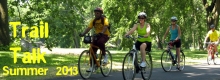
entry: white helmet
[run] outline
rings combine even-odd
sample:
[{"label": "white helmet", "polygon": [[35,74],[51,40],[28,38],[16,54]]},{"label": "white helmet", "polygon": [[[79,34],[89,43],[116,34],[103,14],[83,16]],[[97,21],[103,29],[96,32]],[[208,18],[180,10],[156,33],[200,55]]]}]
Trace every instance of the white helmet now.
[{"label": "white helmet", "polygon": [[171,20],[173,20],[177,21],[178,20],[177,17],[173,16],[172,15]]},{"label": "white helmet", "polygon": [[146,19],[147,15],[145,12],[140,12],[138,15],[138,19],[140,16],[144,16]]}]

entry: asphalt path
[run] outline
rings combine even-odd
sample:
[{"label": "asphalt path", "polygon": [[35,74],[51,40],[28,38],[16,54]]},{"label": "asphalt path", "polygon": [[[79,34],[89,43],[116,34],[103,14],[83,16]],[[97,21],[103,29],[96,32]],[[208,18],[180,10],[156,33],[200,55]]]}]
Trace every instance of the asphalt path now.
[{"label": "asphalt path", "polygon": [[[186,65],[183,71],[177,71],[175,67],[172,72],[164,72],[162,68],[154,68],[150,80],[220,80],[220,64],[215,65],[213,64],[209,65],[205,62],[197,65]],[[85,79],[88,80],[123,80],[122,73],[123,72],[118,71],[116,72],[112,72],[108,77],[104,77],[100,72],[99,74],[93,73],[89,79]],[[78,49],[62,49],[56,48],[52,50],[54,51],[50,51],[46,49],[41,49],[41,51],[51,54],[71,54],[69,53],[79,54],[84,50],[86,50],[82,48]],[[77,76],[72,76],[54,77],[46,80],[84,80],[79,75]],[[135,80],[142,80],[140,72],[139,74],[136,74]],[[111,53],[116,53],[113,51],[111,51]]]},{"label": "asphalt path", "polygon": [[[191,65],[185,66],[185,67],[183,71],[178,71],[174,68],[171,72],[164,72],[162,68],[154,68],[152,74],[151,79],[149,80],[220,80],[220,64],[215,65],[213,64],[209,65],[204,63],[202,64],[195,65]],[[102,76],[102,74],[92,74],[90,78],[85,80],[124,80],[123,79],[122,74],[123,73],[119,71],[117,72],[113,72],[107,77]],[[70,76],[67,76],[63,77],[55,77],[47,80],[84,80],[80,76],[68,77]],[[139,74],[136,74],[136,76],[134,80],[142,80],[140,72]]]}]

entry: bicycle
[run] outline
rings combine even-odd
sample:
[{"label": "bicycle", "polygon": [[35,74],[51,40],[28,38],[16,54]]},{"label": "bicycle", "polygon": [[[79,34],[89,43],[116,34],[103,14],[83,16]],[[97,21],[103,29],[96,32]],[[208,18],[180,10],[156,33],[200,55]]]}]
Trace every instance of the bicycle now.
[{"label": "bicycle", "polygon": [[[112,58],[111,54],[107,49],[106,51],[106,55],[108,55],[108,60],[106,64],[103,64],[103,60],[102,51],[100,50],[100,54],[95,55],[95,53],[92,48],[93,47],[100,49],[99,48],[100,47],[93,45],[91,40],[92,38],[96,38],[98,36],[96,35],[90,36],[88,33],[88,36],[84,36],[84,40],[83,42],[87,44],[90,44],[89,50],[85,50],[80,54],[78,62],[79,73],[82,78],[85,79],[89,78],[93,72],[99,68],[100,68],[102,75],[105,77],[109,76],[110,73],[112,69]],[[92,70],[88,71],[87,68],[88,70],[91,66]],[[84,41],[87,39],[89,41]]]},{"label": "bicycle", "polygon": [[209,66],[210,65],[212,60],[215,65],[217,64],[217,60],[218,58],[216,54],[215,56],[215,52],[214,47],[215,42],[206,42],[206,44],[210,45],[208,48],[207,62]]},{"label": "bicycle", "polygon": [[167,72],[171,71],[172,67],[176,65],[176,68],[180,71],[182,71],[184,69],[185,65],[185,56],[183,50],[180,50],[180,63],[178,68],[177,56],[176,54],[175,56],[171,50],[173,48],[171,44],[169,44],[173,42],[169,42],[167,43],[168,47],[166,51],[165,49],[161,55],[161,63],[162,69],[166,72]]},{"label": "bicycle", "polygon": [[[133,80],[135,78],[136,72],[137,74],[140,70],[141,71],[141,75],[144,80],[149,80],[152,74],[152,58],[150,52],[147,51],[146,54],[147,58],[146,56],[146,62],[147,66],[145,67],[140,67],[139,65],[141,61],[138,61],[138,55],[137,57],[138,51],[137,49],[136,51],[135,44],[135,43],[133,44],[133,48],[125,55],[123,62],[122,68],[122,72],[124,80]],[[135,41],[136,39],[131,37],[127,37],[133,39],[133,42],[135,42]]]}]

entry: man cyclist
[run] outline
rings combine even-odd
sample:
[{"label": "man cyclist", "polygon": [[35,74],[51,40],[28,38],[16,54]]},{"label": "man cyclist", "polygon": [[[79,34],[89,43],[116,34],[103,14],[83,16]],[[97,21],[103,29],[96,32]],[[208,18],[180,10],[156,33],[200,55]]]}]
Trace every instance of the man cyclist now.
[{"label": "man cyclist", "polygon": [[146,13],[142,12],[141,11],[138,15],[139,23],[135,24],[134,25],[132,29],[125,34],[125,38],[126,37],[131,34],[132,34],[136,29],[139,36],[143,36],[143,38],[138,38],[136,43],[135,44],[136,49],[139,50],[140,50],[141,54],[141,57],[142,61],[140,65],[140,67],[146,67],[146,60],[145,62],[146,58],[146,51],[144,50],[151,51],[151,44],[150,29],[151,29],[150,24],[145,22],[147,17]]},{"label": "man cyclist", "polygon": [[[85,35],[87,33],[93,28],[94,28],[96,34],[97,34],[96,38],[93,38],[92,44],[98,46],[102,52],[104,58],[103,63],[104,64],[106,64],[108,60],[108,56],[106,55],[105,48],[105,44],[109,39],[110,33],[108,29],[109,24],[108,19],[103,16],[101,15],[103,15],[103,11],[102,8],[98,7],[94,9],[95,18],[91,20],[88,26],[84,31],[84,32],[79,35],[81,37]],[[98,49],[94,47],[92,48],[96,55],[97,50]],[[91,68],[87,71],[91,71],[92,70],[92,66]]]},{"label": "man cyclist", "polygon": [[170,32],[171,37],[170,40],[173,44],[172,46],[174,46],[175,44],[176,48],[176,53],[178,61],[176,62],[178,62],[177,69],[181,68],[180,67],[179,63],[180,65],[180,55],[181,41],[180,36],[181,38],[181,31],[180,26],[176,24],[177,20],[178,20],[176,16],[172,16],[171,19],[171,24],[167,29],[163,37],[163,41],[162,41],[163,43],[166,37],[168,32]]},{"label": "man cyclist", "polygon": [[[210,27],[210,29],[206,35],[204,42],[204,46],[203,46],[205,49],[205,43],[209,37],[210,41],[210,42],[214,42],[214,49],[216,53],[215,53],[218,57],[218,51],[217,47],[219,42],[219,36],[220,38],[219,33],[219,31],[215,30],[215,26],[213,23]],[[208,49],[211,44],[209,44],[207,48],[207,51]]]}]

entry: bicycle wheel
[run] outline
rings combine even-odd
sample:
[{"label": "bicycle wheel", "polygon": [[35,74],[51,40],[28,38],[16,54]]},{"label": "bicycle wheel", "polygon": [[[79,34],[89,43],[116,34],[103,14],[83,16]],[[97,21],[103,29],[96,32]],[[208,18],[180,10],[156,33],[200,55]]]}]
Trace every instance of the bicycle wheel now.
[{"label": "bicycle wheel", "polygon": [[122,71],[123,79],[126,80],[133,80],[136,74],[136,70],[134,64],[133,65],[133,60],[132,53],[127,53],[124,58],[122,66]]},{"label": "bicycle wheel", "polygon": [[212,60],[212,50],[209,50],[208,52],[207,61],[208,65],[210,65]]},{"label": "bicycle wheel", "polygon": [[166,49],[162,54],[161,57],[161,63],[162,69],[166,72],[170,71],[172,67],[172,61],[171,56]]},{"label": "bicycle wheel", "polygon": [[110,73],[112,69],[112,58],[111,53],[107,50],[106,49],[106,54],[108,57],[108,59],[107,64],[103,65],[103,60],[104,60],[102,56],[100,63],[101,65],[101,67],[100,67],[102,75],[106,77],[109,76]]},{"label": "bicycle wheel", "polygon": [[[80,54],[78,62],[78,69],[81,77],[85,79],[89,78],[90,77],[92,73],[94,68],[93,69],[94,65],[94,62],[93,57],[90,57],[89,50],[85,50]],[[89,68],[92,67],[92,71],[89,71],[89,72],[85,70],[91,69]]]},{"label": "bicycle wheel", "polygon": [[148,51],[146,54],[146,63],[147,63],[146,67],[141,69],[141,74],[143,79],[145,80],[149,80],[152,74],[153,65],[152,64],[152,58],[150,53]]},{"label": "bicycle wheel", "polygon": [[180,71],[184,69],[185,67],[185,55],[181,49],[180,54],[180,68],[179,69]]}]

